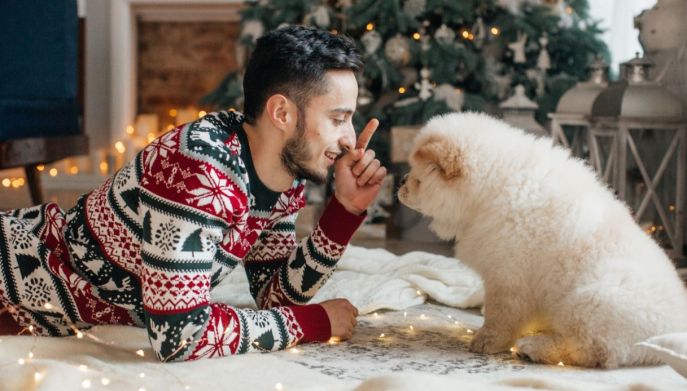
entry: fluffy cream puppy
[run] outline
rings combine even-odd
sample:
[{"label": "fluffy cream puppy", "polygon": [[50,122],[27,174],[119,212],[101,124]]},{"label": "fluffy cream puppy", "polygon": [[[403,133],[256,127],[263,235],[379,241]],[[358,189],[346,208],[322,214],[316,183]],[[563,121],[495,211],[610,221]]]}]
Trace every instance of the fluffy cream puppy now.
[{"label": "fluffy cream puppy", "polygon": [[550,139],[538,139],[499,120],[478,113],[456,113],[433,118],[422,130],[415,141],[410,160],[411,169],[398,195],[403,204],[433,218],[430,228],[443,238],[457,240],[455,256],[482,275],[485,286],[485,322],[470,344],[472,352],[493,353],[507,351],[514,346],[518,354],[537,362],[552,364],[560,363],[590,367],[611,367],[658,363],[647,351],[634,344],[654,335],[687,330],[687,293],[673,265],[662,249],[636,224],[628,210],[582,161],[571,157],[567,150],[552,146]]}]

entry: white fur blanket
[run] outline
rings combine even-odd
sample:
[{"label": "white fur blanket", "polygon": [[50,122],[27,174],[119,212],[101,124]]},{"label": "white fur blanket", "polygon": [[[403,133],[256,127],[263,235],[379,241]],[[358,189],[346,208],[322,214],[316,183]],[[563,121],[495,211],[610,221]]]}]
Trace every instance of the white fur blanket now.
[{"label": "white fur blanket", "polygon": [[[184,363],[160,364],[153,356],[144,329],[120,326],[100,326],[93,329],[83,338],[0,337],[0,390],[34,390],[53,391],[85,389],[96,390],[200,390],[223,389],[252,390],[402,390],[453,389],[514,390],[523,387],[557,390],[668,390],[687,389],[686,381],[666,366],[604,371],[531,365],[506,354],[492,356],[476,355],[467,351],[466,339],[482,322],[480,315],[455,308],[479,305],[482,296],[479,278],[455,260],[431,254],[414,252],[398,257],[383,250],[368,250],[351,246],[339,267],[317,298],[347,297],[367,315],[362,315],[352,340],[337,345],[305,344],[291,350],[267,354],[254,354]],[[215,298],[235,305],[252,304],[244,277],[237,273],[213,292]],[[422,303],[428,297],[450,306]],[[405,309],[401,311],[378,311],[382,308]],[[642,384],[642,388],[633,388],[635,384]]]},{"label": "white fur blanket", "polygon": [[[401,256],[397,256],[383,249],[368,249],[354,246],[350,246],[338,264],[336,272],[314,298],[314,303],[339,297],[346,298],[359,309],[360,314],[367,314],[380,309],[398,310],[421,304],[429,297],[440,303],[453,307],[466,308],[481,306],[483,299],[483,289],[480,277],[468,267],[452,258],[424,252],[411,252]],[[248,284],[244,270],[239,267],[220,285],[212,291],[213,299],[245,307],[255,306],[253,300],[249,293]]]}]

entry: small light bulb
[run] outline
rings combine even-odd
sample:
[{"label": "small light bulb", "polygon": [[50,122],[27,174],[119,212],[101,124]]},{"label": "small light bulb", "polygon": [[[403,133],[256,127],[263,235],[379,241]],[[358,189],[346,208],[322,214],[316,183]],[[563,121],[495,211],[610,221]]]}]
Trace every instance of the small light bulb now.
[{"label": "small light bulb", "polygon": [[34,378],[35,382],[38,382],[42,380],[43,376],[43,374],[39,372],[35,372],[34,374]]},{"label": "small light bulb", "polygon": [[141,378],[145,378],[145,373],[141,372],[140,374],[139,372],[139,377]]},{"label": "small light bulb", "polygon": [[207,112],[202,110],[198,112],[198,117],[200,118],[204,117],[207,113]]},{"label": "small light bulb", "polygon": [[413,39],[418,40],[420,40],[421,36],[420,33],[416,32],[413,35]]},{"label": "small light bulb", "polygon": [[82,339],[83,337],[83,333],[79,331],[76,333],[76,337],[79,339]]},{"label": "small light bulb", "polygon": [[381,335],[380,333],[380,338],[384,338],[385,336],[385,335],[383,332]]},{"label": "small light bulb", "polygon": [[131,136],[132,135],[133,135],[135,130],[133,126],[129,125],[126,129],[126,133]]},{"label": "small light bulb", "polygon": [[40,164],[42,165],[37,165],[36,168],[38,171],[44,171],[45,167],[45,165]]},{"label": "small light bulb", "polygon": [[562,362],[560,362],[556,365],[560,366],[564,366],[564,363]]},{"label": "small light bulb", "polygon": [[101,384],[106,386],[110,384],[110,382],[111,382],[109,378],[104,377],[102,378],[101,379]]},{"label": "small light bulb", "polygon": [[79,365],[79,369],[84,372],[88,370],[88,367],[85,365]]},{"label": "small light bulb", "polygon": [[495,36],[498,36],[500,34],[500,30],[496,27],[492,27],[490,30],[491,34]]},{"label": "small light bulb", "polygon": [[23,358],[19,358],[21,359],[18,359],[18,363],[19,365],[23,365],[25,364],[25,360]]},{"label": "small light bulb", "polygon": [[89,379],[85,379],[82,383],[83,384],[81,384],[83,388],[88,389],[86,388],[90,388],[91,384],[91,381]]},{"label": "small light bulb", "polygon": [[368,31],[372,31],[374,29],[375,25],[372,23],[368,23],[366,26],[366,30]]},{"label": "small light bulb", "polygon": [[144,355],[145,355],[143,350],[141,349],[140,349],[136,351],[136,354],[142,357],[144,357]]},{"label": "small light bulb", "polygon": [[411,331],[415,329],[414,328],[413,325],[410,325],[409,328]]},{"label": "small light bulb", "polygon": [[49,175],[53,177],[57,176],[58,172],[59,171],[55,168],[51,168],[49,171]]},{"label": "small light bulb", "polygon": [[275,390],[281,391],[282,389],[283,391],[283,385],[280,383],[276,383],[275,386]]}]

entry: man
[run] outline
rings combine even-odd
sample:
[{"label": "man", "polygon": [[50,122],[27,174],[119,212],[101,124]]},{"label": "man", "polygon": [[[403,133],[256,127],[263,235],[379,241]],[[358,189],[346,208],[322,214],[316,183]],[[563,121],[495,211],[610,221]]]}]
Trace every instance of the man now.
[{"label": "man", "polygon": [[[5,312],[0,323],[6,332],[30,328],[32,333],[42,335],[71,335],[94,324],[122,324],[146,327],[154,351],[161,361],[179,361],[256,351],[280,350],[301,342],[349,338],[356,323],[357,310],[346,300],[338,299],[316,304],[306,304],[332,273],[347,244],[379,190],[386,171],[366,146],[378,123],[371,120],[356,141],[352,120],[358,92],[354,72],[359,72],[362,64],[351,40],[311,28],[294,26],[273,31],[259,39],[244,76],[245,116],[233,111],[213,113],[159,137],[99,188],[83,196],[66,215],[53,203],[9,212],[0,216],[0,306]],[[296,244],[294,221],[304,202],[304,180],[323,182],[331,165],[335,168],[335,193],[311,235]],[[240,309],[210,301],[210,292],[240,261],[245,267],[252,294],[261,310]]]}]

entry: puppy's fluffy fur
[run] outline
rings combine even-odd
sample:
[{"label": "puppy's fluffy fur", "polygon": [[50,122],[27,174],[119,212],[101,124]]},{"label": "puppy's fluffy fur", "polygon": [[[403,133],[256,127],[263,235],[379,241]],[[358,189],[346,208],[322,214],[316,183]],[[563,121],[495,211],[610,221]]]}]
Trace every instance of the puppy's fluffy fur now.
[{"label": "puppy's fluffy fur", "polygon": [[422,130],[415,141],[410,160],[411,169],[398,197],[405,205],[433,218],[431,227],[440,237],[457,240],[456,257],[473,268],[482,276],[485,286],[485,323],[470,344],[471,351],[489,353],[508,351],[513,345],[519,354],[536,362],[594,367],[610,367],[658,363],[645,351],[634,344],[654,335],[687,330],[687,292],[666,254],[634,221],[628,210],[582,161],[572,158],[566,149],[552,146],[550,139],[537,139],[498,120],[476,113],[457,113],[434,118]]}]

